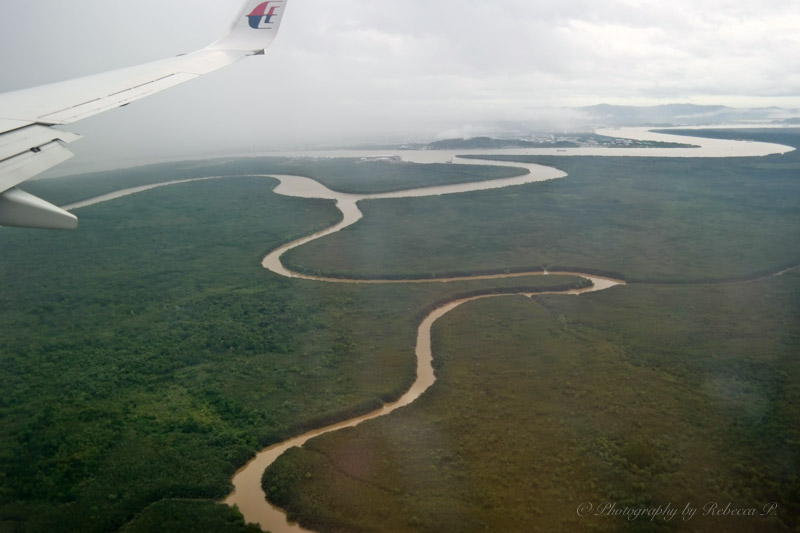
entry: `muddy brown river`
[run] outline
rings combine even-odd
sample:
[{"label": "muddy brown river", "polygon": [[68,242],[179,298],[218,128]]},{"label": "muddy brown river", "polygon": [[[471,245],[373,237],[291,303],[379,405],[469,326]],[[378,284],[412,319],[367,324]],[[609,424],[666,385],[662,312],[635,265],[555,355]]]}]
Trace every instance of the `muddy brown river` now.
[{"label": "muddy brown river", "polygon": [[[539,165],[458,158],[459,154],[470,154],[470,150],[448,151],[388,151],[385,155],[396,155],[407,161],[421,163],[439,163],[476,164],[519,167],[529,171],[525,175],[511,178],[408,190],[389,193],[361,195],[336,192],[309,178],[281,175],[263,175],[279,179],[280,183],[274,192],[288,196],[334,200],[344,218],[332,227],[286,244],[269,253],[262,261],[263,267],[281,276],[332,283],[438,283],[460,280],[492,279],[538,275],[569,275],[588,279],[593,285],[581,289],[559,292],[544,292],[536,294],[553,294],[576,295],[605,290],[625,283],[621,281],[577,272],[534,272],[444,279],[394,280],[362,280],[308,276],[287,269],[281,262],[282,255],[289,250],[334,233],[359,221],[363,216],[358,206],[358,202],[379,199],[418,197],[486,190],[566,177],[564,173],[556,169]],[[416,346],[417,377],[410,389],[399,399],[371,413],[312,431],[266,448],[236,473],[233,479],[234,490],[223,502],[239,508],[247,522],[258,523],[262,529],[278,533],[308,531],[295,524],[289,523],[283,511],[269,504],[261,487],[261,478],[265,469],[289,448],[302,445],[311,438],[336,430],[357,425],[364,421],[387,415],[396,409],[410,404],[435,383],[431,349],[431,328],[436,321],[457,307],[476,299],[513,296],[508,294],[475,296],[451,301],[430,312],[418,327]],[[600,130],[598,134],[641,140],[651,140],[692,144],[695,148],[575,148],[569,149],[479,150],[474,152],[481,155],[587,155],[665,157],[724,157],[761,156],[792,151],[791,147],[773,144],[688,137],[653,133],[644,128],[626,128],[615,130]],[[122,190],[64,207],[68,209],[76,209],[160,187],[210,179],[222,179],[226,176],[211,176],[202,178],[174,181]],[[375,157],[376,151],[333,151],[329,152],[302,152],[273,154],[311,157]]]}]

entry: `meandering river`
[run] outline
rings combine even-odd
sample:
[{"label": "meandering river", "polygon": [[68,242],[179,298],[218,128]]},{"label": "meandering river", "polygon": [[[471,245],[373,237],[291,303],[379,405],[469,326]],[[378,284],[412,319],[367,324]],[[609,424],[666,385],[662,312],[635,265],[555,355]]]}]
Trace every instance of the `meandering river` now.
[{"label": "meandering river", "polygon": [[[263,267],[282,276],[336,283],[418,283],[533,275],[538,273],[518,273],[505,275],[442,279],[426,279],[413,281],[345,279],[306,275],[289,270],[281,262],[282,255],[289,250],[339,231],[357,222],[363,216],[357,205],[360,200],[430,196],[490,189],[565,177],[565,173],[547,167],[493,161],[458,158],[464,152],[434,151],[401,151],[388,154],[402,157],[406,161],[422,163],[450,162],[459,163],[475,163],[522,167],[528,169],[528,174],[515,178],[410,190],[383,194],[363,195],[338,193],[309,178],[281,175],[273,176],[281,181],[275,192],[289,196],[330,199],[335,201],[343,216],[342,220],[332,227],[284,245],[269,253],[262,261]],[[248,522],[258,523],[263,529],[278,533],[308,531],[295,524],[289,523],[283,511],[268,503],[261,485],[262,474],[286,449],[302,445],[311,438],[388,414],[400,407],[410,404],[436,382],[432,365],[431,328],[437,320],[459,306],[470,301],[499,295],[485,295],[454,300],[435,309],[425,317],[418,329],[415,353],[417,358],[417,379],[411,387],[400,399],[366,415],[309,432],[265,449],[237,473],[233,479],[234,491],[224,502],[237,506]],[[622,149],[603,149],[603,155],[623,155],[688,157],[729,157],[733,155],[765,155],[769,153],[784,153],[792,148],[779,145],[733,142],[699,138],[681,138],[682,142],[697,144],[700,148]],[[575,295],[607,289],[625,283],[620,280],[607,279],[576,272],[558,272],[588,279],[593,284],[585,289],[557,292]],[[640,133],[649,140],[675,142],[675,136],[656,134],[638,130],[619,131],[621,137],[633,138]],[[374,153],[355,152],[335,153],[314,153],[315,156],[368,157]],[[572,155],[599,155],[592,149],[572,149]],[[491,151],[503,154],[528,155],[531,150]],[[487,151],[475,151],[485,156]],[[608,135],[616,132],[598,132]]]},{"label": "meandering river", "polygon": [[[296,446],[301,446],[311,438],[330,432],[357,425],[365,421],[387,415],[397,409],[413,402],[435,382],[435,376],[432,364],[431,335],[432,326],[437,320],[462,304],[479,299],[510,296],[506,294],[489,294],[453,300],[433,310],[426,316],[418,327],[415,351],[417,362],[417,376],[415,382],[397,401],[386,404],[381,408],[372,412],[343,422],[318,429],[266,448],[235,474],[233,479],[234,491],[223,501],[228,504],[237,506],[248,522],[258,523],[264,530],[274,533],[301,532],[308,532],[297,524],[289,523],[284,512],[280,509],[271,505],[266,499],[266,495],[261,486],[261,479],[264,472],[284,451]],[[592,281],[592,285],[585,288],[566,291],[547,291],[535,293],[517,293],[528,297],[544,294],[566,294],[577,295],[606,289],[624,283],[623,281],[567,272],[554,272],[550,274],[580,276]]]},{"label": "meandering river", "polygon": [[[773,144],[677,136],[651,132],[645,128],[627,128],[616,130],[599,130],[598,134],[641,140],[652,140],[693,144],[695,148],[587,148],[551,149],[427,151],[387,151],[380,154],[400,157],[406,161],[420,163],[438,163],[485,164],[526,168],[526,175],[512,178],[416,189],[380,194],[350,194],[334,191],[309,178],[281,175],[267,175],[280,181],[275,193],[296,197],[329,199],[335,201],[343,216],[341,221],[329,228],[284,245],[269,253],[262,261],[263,267],[281,276],[334,283],[438,283],[457,280],[470,280],[555,274],[581,277],[590,280],[593,285],[580,289],[567,291],[536,293],[575,295],[605,290],[625,283],[620,280],[609,279],[578,272],[534,272],[446,279],[392,280],[374,280],[346,279],[304,275],[287,269],[281,262],[281,256],[287,251],[336,232],[355,223],[363,217],[357,202],[381,199],[430,196],[500,188],[565,177],[564,173],[556,169],[538,165],[459,158],[461,154],[490,155],[580,155],[678,157],[716,157],[761,156],[792,151],[791,147]],[[399,399],[371,413],[306,433],[265,449],[235,474],[233,480],[234,490],[224,501],[239,508],[247,522],[257,523],[264,529],[277,533],[306,531],[297,525],[288,523],[284,513],[267,502],[261,486],[261,478],[265,469],[289,448],[302,445],[308,440],[321,434],[356,425],[364,421],[386,415],[398,408],[410,404],[435,383],[431,349],[431,328],[437,320],[459,306],[477,299],[510,295],[481,295],[448,302],[429,313],[419,325],[416,344],[417,378],[409,390]],[[83,207],[160,187],[202,180],[219,179],[226,176],[211,176],[202,178],[179,180],[122,190],[64,207],[69,210]],[[333,151],[329,152],[303,152],[274,154],[313,157],[375,157],[376,151]],[[529,297],[533,294],[519,293]]]}]

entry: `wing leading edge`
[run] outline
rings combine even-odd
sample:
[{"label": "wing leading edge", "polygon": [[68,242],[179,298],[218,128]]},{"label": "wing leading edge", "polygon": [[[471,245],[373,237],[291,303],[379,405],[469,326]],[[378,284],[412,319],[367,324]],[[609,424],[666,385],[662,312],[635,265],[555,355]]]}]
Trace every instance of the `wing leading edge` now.
[{"label": "wing leading edge", "polygon": [[0,225],[56,229],[74,229],[78,219],[70,213],[20,190],[18,185],[68,159],[74,154],[65,146],[81,137],[52,127],[70,123],[127,104],[219,69],[252,55],[261,55],[275,38],[288,0],[247,0],[225,35],[207,47],[188,54],[96,75],[0,94]]}]

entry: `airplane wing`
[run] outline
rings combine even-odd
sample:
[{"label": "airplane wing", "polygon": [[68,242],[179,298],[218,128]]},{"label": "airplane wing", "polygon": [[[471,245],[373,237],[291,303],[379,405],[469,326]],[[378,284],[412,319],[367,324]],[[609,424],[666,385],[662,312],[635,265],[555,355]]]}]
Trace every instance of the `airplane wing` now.
[{"label": "airplane wing", "polygon": [[78,135],[54,128],[124,105],[224,67],[251,55],[261,55],[276,35],[288,0],[246,0],[228,32],[220,39],[203,49],[168,59],[72,80],[0,94],[0,225],[55,229],[74,229],[78,221],[74,215],[19,189],[18,185],[68,159],[73,155],[66,145],[78,139]]}]

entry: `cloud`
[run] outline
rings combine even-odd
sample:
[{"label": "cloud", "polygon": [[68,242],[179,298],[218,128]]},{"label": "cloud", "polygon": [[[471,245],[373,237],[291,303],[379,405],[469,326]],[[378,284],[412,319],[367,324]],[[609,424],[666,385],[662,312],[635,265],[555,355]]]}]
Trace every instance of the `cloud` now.
[{"label": "cloud", "polygon": [[322,1],[306,3],[310,11],[303,16],[316,21],[304,27],[321,31],[297,32],[286,38],[292,50],[303,50],[309,67],[321,78],[329,79],[330,99],[337,102],[351,98],[385,104],[406,104],[410,95],[422,111],[428,109],[426,95],[438,107],[443,99],[470,105],[475,113],[492,107],[502,114],[517,106],[570,104],[580,100],[588,104],[609,99],[725,98],[729,95],[754,96],[800,96],[800,87],[786,73],[797,72],[800,45],[797,31],[800,8],[796,3],[780,2],[755,5],[721,1],[631,2],[566,2],[498,0],[493,3],[457,0],[387,2],[358,0],[337,3],[342,22],[338,23]]},{"label": "cloud", "polygon": [[[264,149],[301,144],[331,144],[414,137],[438,138],[443,132],[490,129],[499,122],[534,121],[547,109],[604,102],[645,104],[675,102],[800,106],[800,4],[794,0],[767,0],[757,3],[721,0],[434,0],[290,0],[280,35],[265,57],[251,59],[187,85],[74,127],[89,135],[75,150],[110,156],[225,151],[233,148]],[[5,0],[0,30],[5,50],[17,51],[0,58],[2,91],[164,57],[201,47],[224,31],[240,0],[141,0],[133,4],[95,0]]]}]

